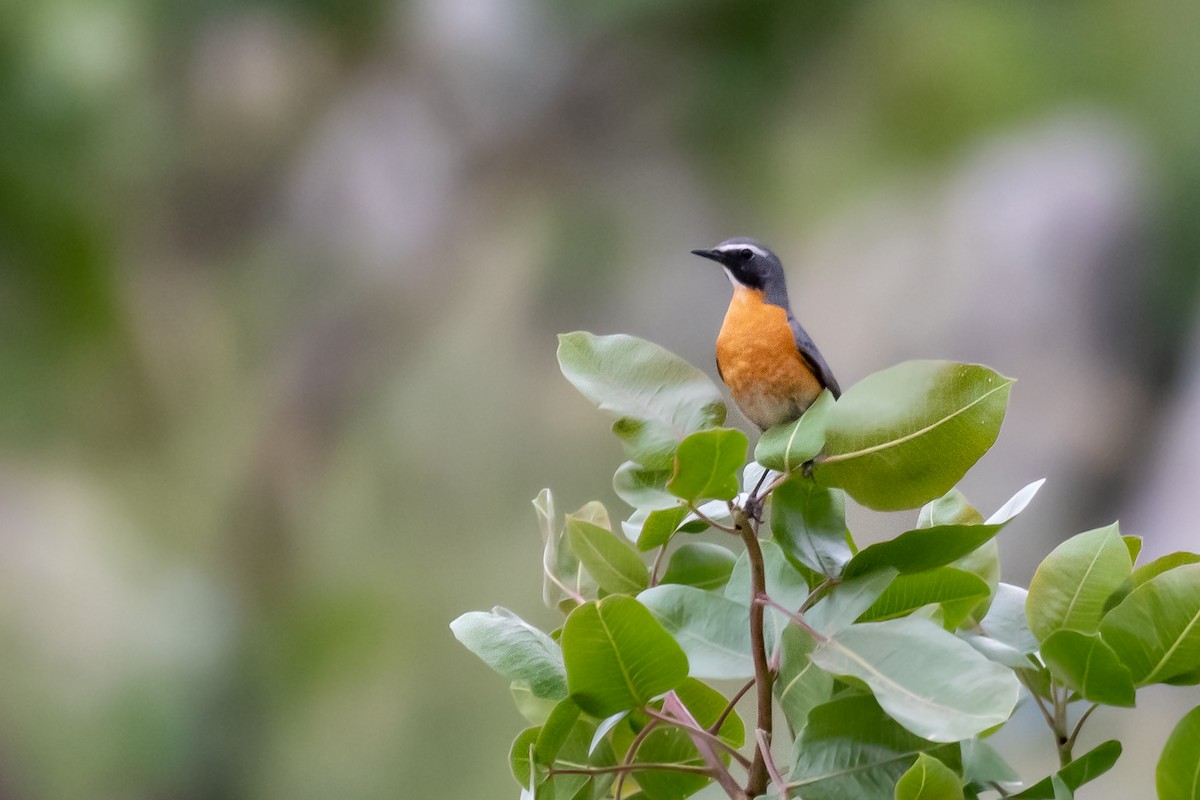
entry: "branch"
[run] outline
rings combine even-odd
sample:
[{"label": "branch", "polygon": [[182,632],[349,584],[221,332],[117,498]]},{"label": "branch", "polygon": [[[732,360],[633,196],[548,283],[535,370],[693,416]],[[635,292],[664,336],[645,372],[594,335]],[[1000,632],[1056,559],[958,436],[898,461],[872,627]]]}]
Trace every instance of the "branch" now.
[{"label": "branch", "polygon": [[755,684],[755,680],[751,679],[740,689],[733,696],[729,701],[726,707],[714,723],[707,729],[709,733],[716,735],[734,709],[736,705]]},{"label": "branch", "polygon": [[787,800],[787,785],[772,756],[770,750],[770,746],[766,739],[766,732],[760,729],[756,733],[756,739],[759,747],[765,754],[765,758],[766,766],[772,781],[778,789],[780,800]]},{"label": "branch", "polygon": [[703,513],[699,509],[694,503],[689,503],[689,511],[702,521],[714,528],[733,535],[738,535],[736,528],[720,524]]},{"label": "branch", "polygon": [[663,711],[676,717],[686,723],[683,728],[710,768],[713,776],[731,799],[740,795],[740,788],[718,755],[707,737],[718,741],[723,746],[727,746],[716,737],[711,737],[699,724],[673,690],[667,693],[663,700]]},{"label": "branch", "polygon": [[624,774],[641,771],[670,771],[704,775],[712,777],[712,770],[707,767],[696,766],[674,763],[642,763],[638,764],[627,764],[605,767],[590,767],[548,768],[547,775],[568,774],[593,776],[604,774]]},{"label": "branch", "polygon": [[1082,729],[1086,721],[1092,713],[1100,705],[1094,702],[1089,708],[1085,710],[1077,722],[1066,743],[1064,748],[1068,761],[1070,761],[1073,748]]},{"label": "branch", "polygon": [[734,747],[707,729],[694,725],[689,721],[663,714],[652,709],[645,709],[645,713],[661,722],[678,728],[686,732],[690,735],[701,736],[707,741],[720,747],[727,752],[743,767],[748,769],[750,765],[750,760]]},{"label": "branch", "polygon": [[[751,583],[750,633],[757,692],[757,717],[756,728],[764,733],[768,746],[773,728],[772,683],[773,676],[770,670],[765,642],[764,619],[765,608],[762,603],[754,602],[757,597],[765,596],[765,567],[763,554],[756,530],[746,512],[740,508],[735,510],[735,527],[745,543],[750,567]],[[769,777],[767,771],[764,749],[761,743],[756,749],[749,773],[746,794],[751,797],[758,797],[766,791]]]}]

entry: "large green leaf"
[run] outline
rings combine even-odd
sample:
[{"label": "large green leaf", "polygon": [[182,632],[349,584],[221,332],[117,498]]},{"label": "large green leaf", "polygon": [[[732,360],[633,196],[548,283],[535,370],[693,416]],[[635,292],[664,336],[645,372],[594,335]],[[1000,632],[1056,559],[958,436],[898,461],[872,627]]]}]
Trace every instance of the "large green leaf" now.
[{"label": "large green leaf", "polygon": [[1178,723],[1166,741],[1156,768],[1156,785],[1158,800],[1200,800],[1200,706],[1189,711]]},{"label": "large green leaf", "polygon": [[1076,535],[1056,547],[1039,565],[1030,584],[1026,606],[1029,628],[1039,641],[1045,641],[1055,630],[1070,629],[1085,633],[1095,632],[1099,627],[1108,598],[1131,579],[1131,563],[1128,550],[1119,533],[1119,527],[1115,524]]},{"label": "large green leaf", "polygon": [[1041,644],[1042,657],[1051,672],[1060,682],[1090,701],[1107,705],[1132,707],[1135,703],[1135,688],[1129,669],[1120,662],[1116,654],[1097,634],[1086,634],[1064,628],[1053,633]]},{"label": "large green leaf", "polygon": [[956,628],[974,603],[988,596],[989,587],[983,579],[971,573],[949,567],[942,567],[909,575],[898,575],[875,602],[860,616],[859,621],[876,621],[904,616],[926,605],[935,604],[943,605],[944,613],[948,608],[953,614],[944,618],[945,626],[950,629]]},{"label": "large green leaf", "polygon": [[527,681],[535,697],[558,700],[566,696],[567,689],[563,655],[558,644],[547,635],[508,610],[496,606],[491,612],[468,612],[455,619],[450,625],[452,632],[459,641],[496,671],[510,680]]},{"label": "large green leaf", "polygon": [[982,366],[938,361],[909,361],[869,376],[847,390],[831,410],[827,419],[824,451],[815,459],[814,476],[821,485],[841,487],[863,505],[880,510],[915,508],[946,493],[993,444],[1003,421],[1012,380]]},{"label": "large green leaf", "polygon": [[779,544],[788,558],[826,577],[839,577],[844,565],[852,556],[846,539],[845,496],[840,490],[824,488],[807,479],[795,478],[778,486],[772,494],[770,527],[774,541]]},{"label": "large green leaf", "polygon": [[976,550],[996,535],[1003,525],[942,525],[908,531],[888,540],[868,546],[855,555],[845,567],[844,574],[847,578],[890,567],[906,575],[946,565]]},{"label": "large green leaf", "polygon": [[603,410],[618,416],[612,430],[623,440],[629,458],[649,468],[670,468],[675,448],[691,433],[724,423],[726,411],[720,392],[704,372],[655,344],[627,335],[597,336],[583,331],[559,335],[558,359],[564,376],[585,396]]},{"label": "large green leaf", "polygon": [[1200,661],[1200,564],[1189,564],[1166,571],[1140,585],[1105,616],[1100,626],[1100,635],[1129,669],[1137,686],[1157,683],[1196,683],[1196,668]]},{"label": "large green leaf", "polygon": [[568,516],[566,522],[566,529],[571,548],[583,565],[605,592],[615,594],[634,594],[647,586],[649,578],[647,568],[636,552],[626,541],[605,528]]},{"label": "large green leaf", "polygon": [[773,684],[773,690],[793,734],[805,726],[810,711],[816,706],[829,700],[833,687],[833,677],[812,662],[810,655],[816,643],[810,634],[794,625],[789,625],[783,632],[780,645],[780,663],[778,675]]},{"label": "large green leaf", "polygon": [[793,769],[789,777],[788,787],[805,800],[892,800],[897,782],[915,761],[920,752],[929,752],[955,770],[961,766],[958,744],[941,745],[919,738],[885,715],[871,695],[849,694],[816,707],[808,714],[808,722],[795,741]]},{"label": "large green leaf", "polygon": [[[676,763],[705,766],[701,754],[687,732],[675,727],[659,726],[646,736],[639,749],[635,763],[657,764]],[[693,794],[712,781],[708,776],[658,770],[647,770],[636,773],[637,780],[645,795],[652,800],[680,800]],[[675,696],[696,722],[706,727],[715,723],[727,705],[727,699],[714,689],[698,681],[689,678],[675,690]],[[717,734],[732,746],[741,746],[744,740],[744,725],[736,713],[728,715]]]},{"label": "large green leaf", "polygon": [[825,389],[803,415],[795,421],[771,428],[763,433],[756,446],[754,453],[755,461],[767,468],[786,473],[795,472],[819,453],[824,443],[824,431],[826,422],[835,402],[832,393]]},{"label": "large green leaf", "polygon": [[1019,684],[1012,671],[985,658],[969,645],[928,620],[906,617],[887,621],[856,624],[833,635],[816,648],[811,657],[821,667],[836,675],[848,675],[865,681],[887,713],[915,734],[933,741],[951,742],[965,739],[1007,720],[1018,699]]},{"label": "large green leaf", "polygon": [[681,442],[676,452],[674,473],[666,488],[677,497],[692,502],[702,499],[732,500],[738,493],[738,475],[745,461],[749,442],[745,434],[738,430],[727,428],[716,428],[692,433]]},{"label": "large green leaf", "polygon": [[569,692],[583,710],[594,716],[603,718],[620,711],[641,707],[652,698],[678,686],[688,675],[687,657],[674,639],[636,599],[619,595],[614,595],[578,607],[572,611],[564,626],[561,641]]},{"label": "large green leaf", "polygon": [[637,598],[676,640],[687,655],[692,677],[719,679],[746,679],[754,674],[749,633],[749,610],[746,605],[714,593],[683,585],[665,584],[645,590]]},{"label": "large green leaf", "polygon": [[683,584],[707,590],[720,588],[728,582],[737,558],[731,551],[721,545],[705,542],[686,543],[673,552],[661,580],[662,584]]},{"label": "large green leaf", "polygon": [[1072,761],[1057,772],[1037,782],[1021,792],[1009,796],[1015,800],[1055,800],[1056,796],[1054,778],[1058,779],[1071,793],[1108,771],[1115,763],[1121,754],[1122,746],[1118,740],[1109,740]]},{"label": "large green leaf", "polygon": [[962,780],[955,772],[939,760],[925,753],[920,753],[915,763],[901,777],[896,786],[895,793],[895,800],[962,800],[964,796]]}]

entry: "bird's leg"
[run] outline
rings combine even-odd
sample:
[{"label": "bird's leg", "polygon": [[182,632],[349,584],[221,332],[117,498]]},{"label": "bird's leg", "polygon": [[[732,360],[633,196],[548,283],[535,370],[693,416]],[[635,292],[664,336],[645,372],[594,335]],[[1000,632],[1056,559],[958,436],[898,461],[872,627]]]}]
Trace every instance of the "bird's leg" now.
[{"label": "bird's leg", "polygon": [[744,508],[747,516],[755,522],[756,526],[762,522],[762,513],[764,504],[764,500],[759,495],[765,481],[771,471],[765,469],[764,470],[752,492],[748,495]]}]

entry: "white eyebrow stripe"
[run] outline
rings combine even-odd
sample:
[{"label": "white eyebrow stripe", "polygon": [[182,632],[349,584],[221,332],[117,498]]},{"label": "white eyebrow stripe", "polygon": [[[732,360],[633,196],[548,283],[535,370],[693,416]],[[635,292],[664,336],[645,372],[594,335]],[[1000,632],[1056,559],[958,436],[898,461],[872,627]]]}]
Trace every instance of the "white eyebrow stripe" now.
[{"label": "white eyebrow stripe", "polygon": [[748,249],[760,257],[767,257],[767,253],[761,248],[749,243],[741,243],[739,244],[732,244],[721,246],[715,249],[719,252],[727,252],[737,250]]}]

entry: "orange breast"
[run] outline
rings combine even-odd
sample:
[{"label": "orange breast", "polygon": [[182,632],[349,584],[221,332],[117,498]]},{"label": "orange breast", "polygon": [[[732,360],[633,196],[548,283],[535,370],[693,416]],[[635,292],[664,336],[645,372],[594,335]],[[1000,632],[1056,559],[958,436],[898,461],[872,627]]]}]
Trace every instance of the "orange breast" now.
[{"label": "orange breast", "polygon": [[733,297],[717,340],[717,362],[724,382],[729,386],[735,401],[747,418],[763,429],[795,419],[809,407],[823,388],[798,350],[784,308],[765,302],[763,292],[739,286],[735,288]]}]

